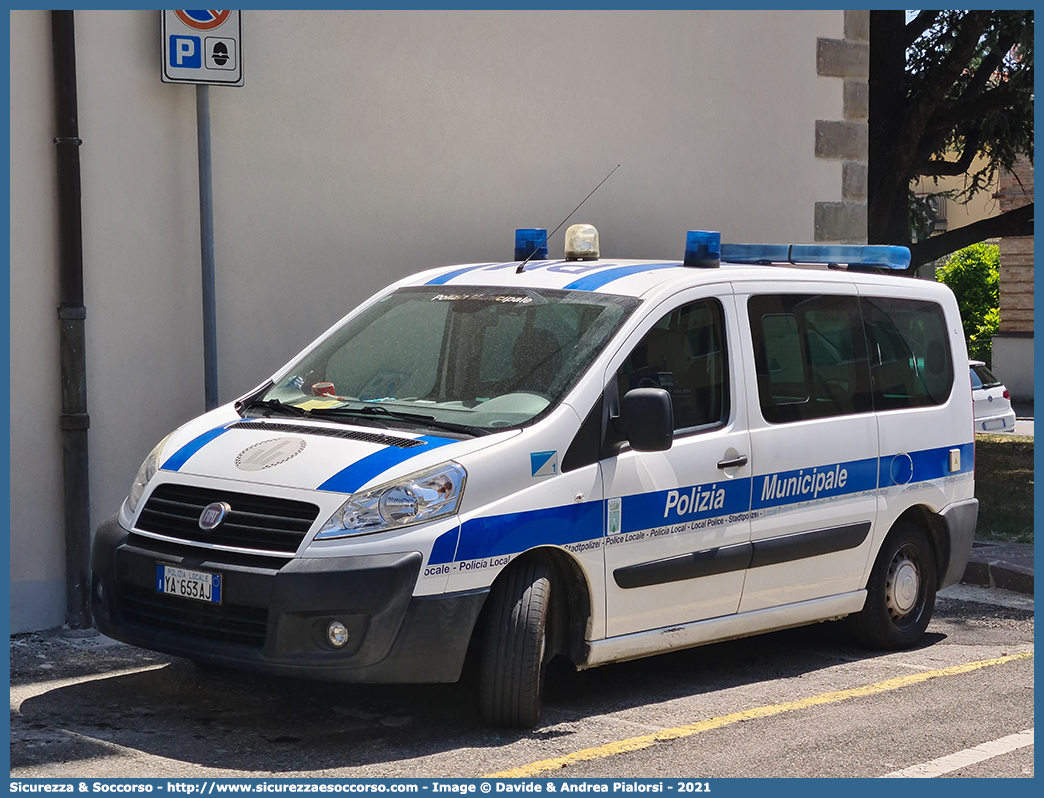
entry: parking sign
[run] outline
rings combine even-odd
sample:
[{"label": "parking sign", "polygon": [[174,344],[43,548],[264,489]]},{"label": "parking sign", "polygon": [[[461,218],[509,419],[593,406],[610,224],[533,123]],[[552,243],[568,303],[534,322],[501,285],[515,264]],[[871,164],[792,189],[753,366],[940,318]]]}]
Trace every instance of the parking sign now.
[{"label": "parking sign", "polygon": [[241,41],[241,12],[237,10],[163,10],[162,15],[162,60],[161,81],[168,83],[182,83],[239,86],[243,85]]}]

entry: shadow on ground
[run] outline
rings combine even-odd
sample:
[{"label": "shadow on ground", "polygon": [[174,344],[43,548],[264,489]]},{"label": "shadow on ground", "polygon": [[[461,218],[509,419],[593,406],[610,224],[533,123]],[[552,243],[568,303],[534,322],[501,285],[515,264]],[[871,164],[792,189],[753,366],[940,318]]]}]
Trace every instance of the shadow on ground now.
[{"label": "shadow on ground", "polygon": [[[11,769],[66,762],[74,773],[76,763],[109,755],[118,747],[221,770],[297,775],[402,761],[450,750],[506,746],[521,739],[549,740],[570,736],[570,721],[779,678],[798,677],[840,662],[876,656],[851,646],[840,623],[828,623],[578,672],[553,662],[545,697],[545,724],[531,731],[485,729],[478,715],[473,684],[369,686],[279,678],[216,668],[201,668],[190,662],[120,645],[101,651],[77,650],[56,670],[34,671],[31,654],[12,663],[12,696],[19,690],[26,695],[11,718]],[[126,669],[134,666],[153,669],[106,677],[105,668]],[[938,645],[947,635],[935,631],[925,637],[924,646]],[[80,678],[96,674],[91,681],[70,683],[53,677]],[[57,661],[62,651],[49,653]]]}]

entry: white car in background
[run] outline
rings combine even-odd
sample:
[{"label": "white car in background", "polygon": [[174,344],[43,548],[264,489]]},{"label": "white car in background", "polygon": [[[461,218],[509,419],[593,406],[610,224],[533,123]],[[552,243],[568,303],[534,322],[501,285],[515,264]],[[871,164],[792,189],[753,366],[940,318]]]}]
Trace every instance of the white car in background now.
[{"label": "white car in background", "polygon": [[1009,390],[990,372],[983,361],[969,360],[972,388],[974,415],[974,424],[976,433],[1014,433],[1016,414],[1011,405]]}]

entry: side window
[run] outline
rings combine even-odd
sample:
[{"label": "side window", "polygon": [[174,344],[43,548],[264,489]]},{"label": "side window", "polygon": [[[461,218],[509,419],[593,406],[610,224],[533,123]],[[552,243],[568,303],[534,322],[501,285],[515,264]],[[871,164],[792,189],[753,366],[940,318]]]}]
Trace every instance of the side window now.
[{"label": "side window", "polygon": [[[797,316],[793,314],[765,314],[761,320],[764,342],[765,388],[773,406],[803,404],[809,401],[809,393],[807,387],[804,349]],[[763,369],[759,369],[759,378]]]},{"label": "side window", "polygon": [[674,428],[678,430],[724,423],[729,412],[727,371],[723,307],[717,300],[709,299],[683,306],[662,317],[631,352],[617,373],[618,389],[621,397],[629,390],[640,387],[662,387],[671,394],[674,413]]},{"label": "side window", "polygon": [[954,378],[951,353],[944,314],[940,306],[932,302],[889,298],[863,298],[861,302],[866,322],[870,365],[873,381],[874,404],[877,409],[886,410],[942,404],[949,398]]},{"label": "side window", "polygon": [[811,295],[764,295],[751,297],[748,303],[761,410],[764,418],[772,424],[872,411],[870,379],[858,298],[851,296]]}]

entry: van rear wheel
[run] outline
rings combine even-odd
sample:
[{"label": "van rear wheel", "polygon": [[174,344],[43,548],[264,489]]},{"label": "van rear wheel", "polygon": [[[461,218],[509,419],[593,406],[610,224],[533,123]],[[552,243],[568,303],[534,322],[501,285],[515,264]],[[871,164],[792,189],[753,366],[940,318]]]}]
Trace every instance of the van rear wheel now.
[{"label": "van rear wheel", "polygon": [[901,522],[887,537],[880,551],[867,584],[867,599],[862,611],[848,618],[849,629],[860,642],[871,647],[894,650],[909,648],[917,642],[925,630],[933,613],[938,577],[932,549],[925,532],[913,523]]},{"label": "van rear wheel", "polygon": [[488,602],[479,677],[479,692],[481,713],[485,721],[495,726],[532,728],[540,719],[547,650],[548,619],[551,595],[551,583],[549,569],[540,562],[525,561],[512,568],[494,586]]}]

